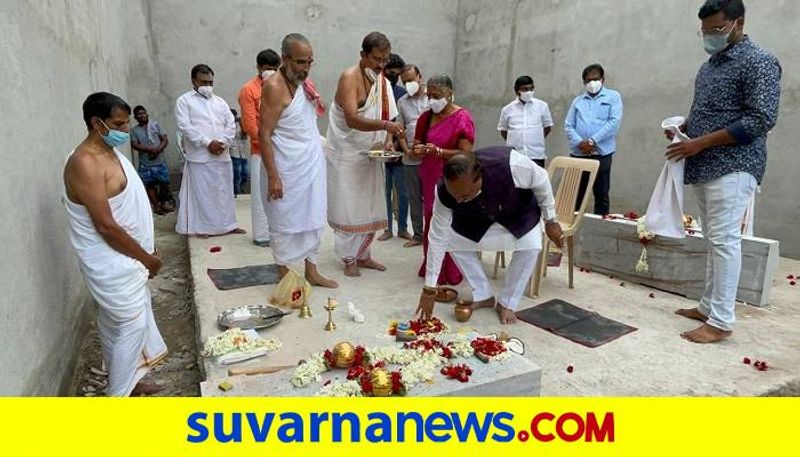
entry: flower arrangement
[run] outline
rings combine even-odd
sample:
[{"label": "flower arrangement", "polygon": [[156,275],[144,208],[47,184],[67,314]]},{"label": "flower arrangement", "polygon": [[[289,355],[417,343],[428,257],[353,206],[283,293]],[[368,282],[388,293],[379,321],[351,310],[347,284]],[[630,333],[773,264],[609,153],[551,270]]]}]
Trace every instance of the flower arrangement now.
[{"label": "flower arrangement", "polygon": [[653,239],[655,235],[647,230],[645,226],[645,220],[646,216],[642,216],[636,220],[637,222],[637,233],[639,241],[642,245],[640,256],[635,267],[635,271],[641,273],[649,272],[649,265],[647,259],[647,246]]},{"label": "flower arrangement", "polygon": [[[413,331],[417,336],[428,335],[436,335],[449,332],[446,324],[436,317],[433,317],[428,320],[421,319],[411,320],[407,323],[411,331]],[[397,333],[397,328],[400,323],[397,321],[391,321],[388,331],[390,335],[395,336]]]},{"label": "flower arrangement", "polygon": [[251,332],[250,336],[239,328],[231,328],[215,336],[210,337],[206,340],[202,354],[207,357],[219,357],[236,351],[245,352],[261,349],[265,349],[269,351],[279,349],[282,345],[280,341],[276,339],[264,339],[257,336],[253,337]]},{"label": "flower arrangement", "polygon": [[475,353],[476,357],[487,362],[504,360],[510,357],[510,354],[505,343],[495,339],[479,337],[471,341],[471,345]]}]

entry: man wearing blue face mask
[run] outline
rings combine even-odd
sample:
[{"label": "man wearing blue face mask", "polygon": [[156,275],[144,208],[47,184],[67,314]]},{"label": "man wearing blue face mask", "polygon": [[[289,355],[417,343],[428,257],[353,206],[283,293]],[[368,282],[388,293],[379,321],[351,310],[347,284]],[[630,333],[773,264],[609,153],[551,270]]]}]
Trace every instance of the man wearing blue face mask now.
[{"label": "man wearing blue face mask", "polygon": [[701,326],[680,336],[697,344],[721,341],[731,335],[735,321],[735,301],[741,269],[741,242],[742,220],[757,185],[763,177],[766,165],[766,135],[776,122],[779,108],[781,68],[778,60],[743,34],[745,8],[741,0],[707,0],[699,12],[704,49],[712,56],[701,66],[696,78],[694,100],[686,123],[682,128],[690,140],[671,144],[665,153],[669,160],[685,160],[685,183],[692,185],[698,201],[704,236],[708,244],[705,291],[697,308],[677,310],[676,314],[703,322]]},{"label": "man wearing blue face mask", "polygon": [[86,138],[68,157],[63,173],[64,193],[62,197],[68,216],[71,243],[77,254],[81,271],[90,292],[99,307],[97,323],[105,361],[109,371],[108,397],[155,393],[163,389],[159,385],[139,383],[143,376],[168,353],[155,321],[146,280],[158,274],[162,264],[155,251],[153,219],[149,199],[143,183],[129,160],[115,148],[129,142],[128,126],[131,108],[121,97],[101,91],[89,96],[83,104],[83,118],[89,132]]},{"label": "man wearing blue face mask", "polygon": [[[605,76],[603,67],[599,64],[593,64],[586,67],[581,74],[586,91],[574,99],[565,119],[565,130],[573,157],[590,159],[599,161],[599,169],[593,188],[594,202],[594,213],[603,216],[609,214],[610,202],[609,196],[612,158],[616,150],[616,137],[622,120],[623,106],[620,94],[604,86]],[[580,183],[578,197],[576,201],[576,212],[588,185],[588,174],[584,173]]]}]

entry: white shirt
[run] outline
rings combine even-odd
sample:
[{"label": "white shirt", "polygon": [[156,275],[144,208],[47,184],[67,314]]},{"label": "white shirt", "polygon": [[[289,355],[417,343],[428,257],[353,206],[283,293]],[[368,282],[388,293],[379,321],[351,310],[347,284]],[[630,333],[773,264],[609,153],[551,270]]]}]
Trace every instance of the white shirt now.
[{"label": "white shirt", "polygon": [[554,126],[548,103],[535,98],[531,102],[525,103],[521,102],[518,97],[512,102],[505,106],[501,111],[498,127],[498,131],[507,131],[506,146],[513,147],[531,159],[546,159],[545,147],[544,128]]},{"label": "white shirt", "polygon": [[[413,145],[417,121],[423,112],[430,109],[429,99],[426,93],[412,97],[407,94],[400,98],[397,103],[398,113],[397,122],[402,123],[405,129],[407,145],[410,149]],[[402,159],[403,164],[408,165],[419,165],[423,159],[417,159],[404,155]],[[418,90],[423,91],[424,87]]]},{"label": "white shirt", "polygon": [[[493,224],[478,243],[455,232],[452,228],[452,210],[443,205],[439,200],[437,191],[429,233],[429,244],[427,257],[425,286],[436,287],[445,252],[452,251],[511,251],[541,249],[541,231],[538,224],[521,238],[517,238],[504,227],[497,223]],[[509,163],[513,180],[517,189],[532,189],[540,208],[542,216],[546,221],[555,218],[555,202],[547,171],[516,151],[511,151]]]},{"label": "white shirt", "polygon": [[208,99],[201,95],[194,89],[177,98],[175,109],[175,115],[177,126],[181,133],[186,161],[204,163],[215,161],[230,161],[230,156],[227,148],[222,154],[215,156],[208,151],[207,147],[214,139],[228,146],[233,142],[236,132],[236,126],[234,117],[227,103],[221,98],[215,95]]}]

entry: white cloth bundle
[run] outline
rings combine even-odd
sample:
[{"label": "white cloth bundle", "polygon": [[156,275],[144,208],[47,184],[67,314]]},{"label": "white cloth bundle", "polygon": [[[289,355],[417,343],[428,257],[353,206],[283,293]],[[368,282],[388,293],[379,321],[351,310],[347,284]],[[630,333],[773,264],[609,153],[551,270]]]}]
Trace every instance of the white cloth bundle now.
[{"label": "white cloth bundle", "polygon": [[[667,160],[658,179],[652,194],[646,213],[645,226],[648,231],[656,235],[674,238],[685,238],[685,231],[683,221],[683,197],[684,161],[671,161]],[[680,115],[663,120],[661,128],[674,133],[673,144],[690,139],[679,129],[685,122],[685,118]]]}]

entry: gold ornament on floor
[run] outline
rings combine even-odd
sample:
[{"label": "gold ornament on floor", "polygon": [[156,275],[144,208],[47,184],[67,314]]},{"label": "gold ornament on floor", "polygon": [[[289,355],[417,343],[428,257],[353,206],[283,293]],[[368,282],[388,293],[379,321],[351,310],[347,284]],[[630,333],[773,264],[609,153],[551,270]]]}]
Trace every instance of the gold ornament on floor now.
[{"label": "gold ornament on floor", "polygon": [[372,394],[377,397],[389,397],[392,393],[392,381],[390,373],[384,369],[374,369],[370,375],[370,381],[372,385]]},{"label": "gold ornament on floor", "polygon": [[310,309],[308,305],[307,300],[304,300],[300,308],[300,310],[298,316],[299,318],[304,319],[311,318],[312,316]]},{"label": "gold ornament on floor", "polygon": [[334,365],[338,368],[348,368],[355,358],[355,348],[350,342],[340,342],[335,345],[332,352],[334,360]]},{"label": "gold ornament on floor", "polygon": [[337,307],[337,301],[331,297],[328,297],[327,303],[324,308],[328,313],[328,321],[325,327],[325,331],[334,331],[337,327],[333,320],[332,315],[333,310]]}]

